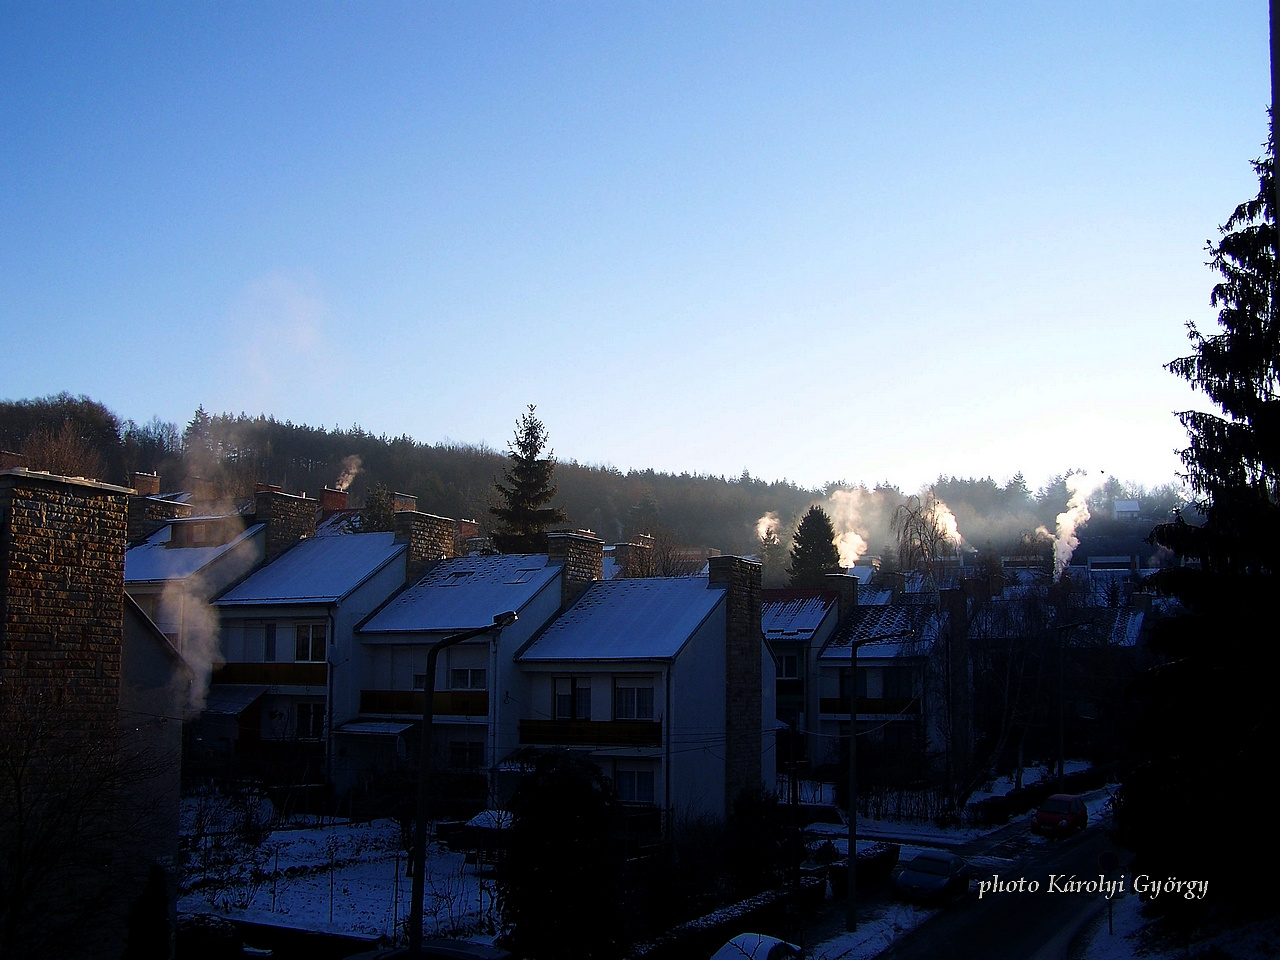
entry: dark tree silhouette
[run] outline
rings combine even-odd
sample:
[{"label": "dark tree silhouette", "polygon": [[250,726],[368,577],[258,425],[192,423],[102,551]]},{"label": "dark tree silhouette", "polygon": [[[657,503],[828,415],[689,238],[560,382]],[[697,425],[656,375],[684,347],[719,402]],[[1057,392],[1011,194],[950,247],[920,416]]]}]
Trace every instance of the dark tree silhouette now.
[{"label": "dark tree silhouette", "polygon": [[[1253,162],[1260,182],[1258,196],[1238,206],[1221,229],[1222,239],[1209,245],[1210,265],[1222,275],[1210,299],[1219,310],[1218,331],[1208,336],[1189,326],[1194,353],[1169,363],[1169,370],[1206,394],[1222,414],[1192,411],[1179,415],[1191,439],[1182,456],[1203,522],[1195,526],[1179,517],[1154,529],[1151,540],[1170,549],[1185,564],[1161,571],[1154,579],[1159,590],[1180,599],[1184,613],[1156,625],[1151,643],[1163,662],[1140,680],[1142,713],[1132,735],[1133,767],[1123,784],[1116,815],[1125,842],[1137,852],[1139,867],[1154,875],[1198,876],[1210,880],[1209,900],[1233,909],[1265,895],[1252,881],[1252,864],[1272,862],[1280,849],[1276,831],[1252,831],[1247,844],[1239,841],[1238,824],[1265,823],[1274,802],[1253,769],[1259,757],[1272,756],[1278,733],[1272,680],[1280,663],[1277,647],[1262,625],[1272,622],[1277,583],[1276,535],[1280,530],[1280,331],[1272,300],[1276,269],[1274,213],[1272,206],[1273,141],[1269,138],[1266,157]],[[1203,904],[1181,900],[1168,906],[1185,914],[1203,908]],[[1187,843],[1187,827],[1195,826],[1195,841]]]},{"label": "dark tree silhouette", "polygon": [[794,535],[788,571],[791,585],[795,587],[822,587],[825,574],[842,572],[838,551],[835,545],[835,531],[831,519],[820,506],[812,505],[802,518]]},{"label": "dark tree silhouette", "polygon": [[395,530],[395,518],[394,495],[387,487],[377,482],[366,495],[365,504],[360,516],[360,532],[383,532]]},{"label": "dark tree silhouette", "polygon": [[538,756],[534,770],[522,779],[511,802],[513,821],[506,853],[499,865],[498,877],[503,923],[515,953],[536,960],[612,957],[618,952],[620,933],[620,864],[609,838],[614,822],[615,803],[610,784],[588,759],[565,750],[550,750]]},{"label": "dark tree silhouette", "polygon": [[551,451],[542,456],[547,440],[545,424],[535,416],[535,406],[531,404],[525,414],[519,419],[515,436],[508,446],[508,467],[503,474],[504,483],[494,483],[501,503],[489,509],[500,525],[492,532],[495,545],[503,553],[534,553],[546,551],[546,530],[554,524],[566,522],[567,517],[562,509],[550,505],[557,492],[554,480],[556,462]]}]

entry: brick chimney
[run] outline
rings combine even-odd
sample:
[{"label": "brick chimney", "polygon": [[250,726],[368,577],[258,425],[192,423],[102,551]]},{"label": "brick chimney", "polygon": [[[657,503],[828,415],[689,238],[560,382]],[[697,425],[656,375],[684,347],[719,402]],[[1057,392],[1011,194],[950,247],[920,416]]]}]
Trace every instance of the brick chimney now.
[{"label": "brick chimney", "polygon": [[709,557],[709,589],[726,590],[726,679],[725,811],[730,811],[741,791],[758,789],[762,783],[763,676],[762,672],[761,581],[762,566],[759,562],[732,556]]},{"label": "brick chimney", "polygon": [[478,521],[460,519],[455,521],[454,544],[454,556],[465,556],[469,552],[467,546],[468,542],[479,538],[480,534]]},{"label": "brick chimney", "polygon": [[411,510],[395,512],[395,542],[408,544],[406,563],[406,583],[415,583],[434,563],[454,556],[455,529],[453,520]]},{"label": "brick chimney", "polygon": [[[192,517],[193,509],[191,504],[136,493],[128,498],[127,515],[127,539],[130,544],[140,543],[172,520]],[[155,486],[158,488],[158,477]]]},{"label": "brick chimney", "polygon": [[135,492],[138,496],[155,496],[159,494],[161,489],[159,475],[154,473],[136,472],[133,475],[133,485]]},{"label": "brick chimney", "polygon": [[592,581],[601,580],[603,575],[603,541],[589,533],[556,532],[547,534],[548,563],[563,565],[564,569],[561,578],[561,590],[562,608],[568,608]]},{"label": "brick chimney", "polygon": [[334,513],[347,509],[348,501],[348,495],[346,491],[333,489],[326,486],[320,492],[320,504],[321,518],[326,519]]},{"label": "brick chimney", "polygon": [[633,542],[614,544],[615,564],[618,570],[617,576],[624,578],[641,578],[653,576],[653,537],[646,535],[638,535]]},{"label": "brick chimney", "polygon": [[38,698],[65,705],[69,717],[89,728],[103,729],[118,723],[123,635],[124,573],[129,488],[17,469],[0,473],[0,651],[0,702],[11,704],[20,698]]},{"label": "brick chimney", "polygon": [[963,589],[940,590],[940,605],[947,613],[946,655],[947,659],[947,702],[949,714],[950,771],[954,782],[967,773],[971,761],[973,738],[972,709],[972,672],[969,651],[968,602]]},{"label": "brick chimney", "polygon": [[394,512],[417,512],[417,496],[399,492],[392,493],[393,505]]},{"label": "brick chimney", "polygon": [[258,484],[255,493],[255,522],[267,524],[265,558],[269,560],[290,547],[299,540],[315,536],[316,531],[316,513],[318,502],[310,498],[283,493],[277,485]]},{"label": "brick chimney", "polygon": [[837,619],[842,619],[854,608],[858,605],[858,594],[859,582],[856,577],[846,574],[837,574],[833,573],[824,575],[823,588],[837,593],[839,597],[837,615]]}]

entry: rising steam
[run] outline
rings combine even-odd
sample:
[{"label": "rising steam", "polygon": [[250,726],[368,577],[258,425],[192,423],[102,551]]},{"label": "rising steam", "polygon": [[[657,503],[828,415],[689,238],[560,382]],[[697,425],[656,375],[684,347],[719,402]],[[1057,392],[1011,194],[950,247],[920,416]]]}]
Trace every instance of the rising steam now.
[{"label": "rising steam", "polygon": [[780,520],[777,512],[769,511],[762,516],[756,521],[755,528],[757,540],[763,541],[771,541],[777,538],[780,525]]},{"label": "rising steam", "polygon": [[1087,498],[1106,481],[1107,475],[1104,471],[1093,474],[1082,472],[1068,475],[1063,481],[1071,495],[1068,501],[1067,509],[1056,516],[1056,532],[1051,532],[1041,525],[1036,532],[1052,540],[1054,548],[1054,580],[1060,579],[1080,541],[1075,532],[1091,518]]},{"label": "rising steam", "polygon": [[345,458],[342,462],[343,471],[333,488],[338,491],[345,492],[362,468],[361,456],[353,454]]},{"label": "rising steam", "polygon": [[218,614],[205,598],[209,592],[198,575],[184,579],[169,580],[160,598],[158,621],[167,633],[171,630],[179,636],[179,653],[193,673],[186,708],[189,716],[195,716],[204,710],[214,669],[224,662],[220,641],[220,622]]}]

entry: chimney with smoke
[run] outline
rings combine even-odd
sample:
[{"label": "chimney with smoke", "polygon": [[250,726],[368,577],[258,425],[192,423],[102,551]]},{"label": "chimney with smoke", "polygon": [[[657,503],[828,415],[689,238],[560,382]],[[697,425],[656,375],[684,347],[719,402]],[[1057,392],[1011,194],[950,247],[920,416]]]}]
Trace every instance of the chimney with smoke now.
[{"label": "chimney with smoke", "polygon": [[824,588],[836,592],[838,596],[837,618],[842,619],[854,608],[858,605],[858,592],[859,582],[856,577],[846,574],[825,574],[824,579]]},{"label": "chimney with smoke", "polygon": [[348,501],[347,491],[343,488],[336,489],[328,487],[323,487],[320,494],[320,503],[321,519],[326,519],[335,513],[347,509]]}]

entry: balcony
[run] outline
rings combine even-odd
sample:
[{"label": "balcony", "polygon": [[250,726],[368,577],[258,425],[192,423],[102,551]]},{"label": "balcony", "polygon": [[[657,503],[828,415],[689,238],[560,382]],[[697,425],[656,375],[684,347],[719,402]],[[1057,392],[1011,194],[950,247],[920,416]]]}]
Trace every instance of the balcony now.
[{"label": "balcony", "polygon": [[591,721],[569,720],[536,720],[522,719],[519,736],[521,745],[555,746],[640,747],[659,747],[662,741],[662,721]]},{"label": "balcony", "polygon": [[[360,714],[385,714],[421,716],[424,704],[422,691],[379,690],[362,690],[360,694]],[[482,690],[435,692],[433,698],[433,711],[435,716],[455,716],[488,718],[488,693]]]},{"label": "balcony", "polygon": [[214,671],[212,678],[213,684],[247,684],[275,686],[300,686],[323,687],[327,684],[327,665],[322,662],[236,662],[225,664]]},{"label": "balcony", "polygon": [[[880,698],[858,697],[857,708],[859,716],[870,714],[919,716],[920,712],[920,698]],[[820,698],[818,711],[822,714],[849,715],[849,697],[834,698]]]}]

